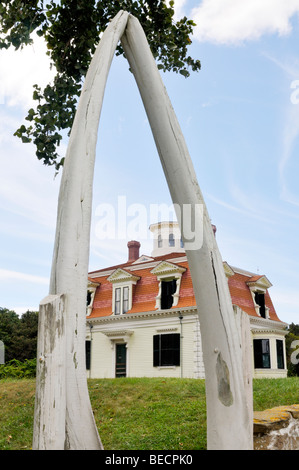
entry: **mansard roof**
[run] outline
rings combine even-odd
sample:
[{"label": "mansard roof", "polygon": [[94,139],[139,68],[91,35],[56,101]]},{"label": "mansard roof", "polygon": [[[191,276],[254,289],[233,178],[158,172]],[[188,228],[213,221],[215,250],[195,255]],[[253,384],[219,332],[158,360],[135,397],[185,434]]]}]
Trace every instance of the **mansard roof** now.
[{"label": "mansard roof", "polygon": [[[132,308],[125,314],[151,312],[156,310],[156,299],[159,289],[159,277],[158,272],[164,269],[170,273],[180,272],[181,279],[179,299],[175,309],[191,307],[196,307],[196,303],[193,288],[191,276],[186,255],[185,253],[172,253],[154,258],[143,255],[136,261],[121,264],[89,273],[89,281],[100,283],[96,290],[91,315],[87,318],[94,318],[112,315],[112,299],[113,281],[120,279],[137,279],[136,284],[132,286],[133,292]],[[280,321],[277,315],[268,291],[271,284],[265,276],[250,272],[231,266],[224,261],[224,270],[228,280],[228,284],[233,304],[238,306],[249,315],[259,317],[256,311],[251,290],[262,288],[265,293],[265,304],[269,311],[269,318],[276,321]]]}]

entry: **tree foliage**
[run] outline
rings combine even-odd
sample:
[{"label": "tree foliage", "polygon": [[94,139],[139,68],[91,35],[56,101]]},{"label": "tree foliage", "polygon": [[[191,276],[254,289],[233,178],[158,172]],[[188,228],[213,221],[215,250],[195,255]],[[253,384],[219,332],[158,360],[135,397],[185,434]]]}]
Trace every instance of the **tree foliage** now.
[{"label": "tree foliage", "polygon": [[[286,336],[286,349],[288,369],[288,376],[299,376],[299,363],[297,363],[297,358],[299,358],[299,346],[295,347],[295,346],[299,340],[299,324],[297,324],[291,323],[288,328],[288,333]],[[293,353],[294,354],[295,354],[296,359],[296,363],[293,363],[291,359]]]},{"label": "tree foliage", "polygon": [[20,317],[13,311],[5,308],[0,308],[0,340],[4,343],[5,351],[5,362],[15,359],[19,361],[24,361],[28,359],[33,359],[36,357],[37,345],[38,316],[38,312],[34,312],[28,311]]},{"label": "tree foliage", "polygon": [[[58,171],[64,160],[57,151],[64,130],[70,131],[82,85],[82,81],[85,75],[101,34],[119,10],[126,10],[138,18],[144,30],[159,68],[164,71],[174,71],[188,78],[190,70],[199,71],[201,62],[188,55],[188,47],[191,43],[190,37],[195,23],[186,17],[174,22],[174,0],[167,4],[165,0],[97,0],[41,0],[6,0],[0,2],[0,48],[13,47],[17,49],[31,43],[33,32],[45,39],[51,61],[56,71],[55,79],[42,90],[36,83],[34,86],[33,99],[37,102],[36,109],[31,108],[26,117],[27,125],[22,124],[15,134],[25,142],[35,143],[37,158],[47,165],[54,165]],[[117,55],[124,54],[120,44],[117,49]]]}]

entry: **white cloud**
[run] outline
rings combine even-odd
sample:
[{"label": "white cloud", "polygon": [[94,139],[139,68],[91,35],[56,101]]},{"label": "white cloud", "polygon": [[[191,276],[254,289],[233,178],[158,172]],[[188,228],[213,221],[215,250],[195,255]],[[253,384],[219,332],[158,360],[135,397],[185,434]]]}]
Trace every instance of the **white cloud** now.
[{"label": "white cloud", "polygon": [[174,16],[176,20],[180,19],[181,17],[185,15],[184,8],[187,2],[187,0],[175,0],[174,6],[175,14]]},{"label": "white cloud", "polygon": [[[13,137],[13,133],[16,129],[17,125],[13,126],[15,120],[6,120],[10,123],[3,128],[0,124],[0,163],[1,167],[0,188],[0,209],[19,215],[53,230],[56,220],[56,213],[60,176],[54,181],[54,169],[44,167],[37,159],[34,154],[34,150],[31,144],[22,144],[17,137]],[[7,116],[5,113],[0,113],[0,122],[4,123]]]},{"label": "white cloud", "polygon": [[20,106],[27,110],[33,103],[32,97],[33,91],[33,85],[36,84],[43,87],[50,82],[54,75],[54,69],[50,71],[50,60],[46,53],[47,49],[44,40],[36,35],[32,35],[35,44],[26,46],[22,49],[16,50],[12,48],[0,51],[0,61],[1,65],[0,72],[0,104],[4,103],[9,106]]},{"label": "white cloud", "polygon": [[280,59],[268,53],[263,52],[263,56],[276,65],[279,69],[283,71],[284,77],[284,85],[287,92],[283,108],[281,112],[282,120],[282,148],[278,165],[278,170],[281,198],[285,201],[296,206],[299,206],[298,186],[296,181],[296,193],[294,193],[294,183],[292,188],[291,181],[294,175],[294,168],[298,161],[297,156],[296,147],[299,141],[299,63],[298,58],[293,56],[286,58]]},{"label": "white cloud", "polygon": [[281,195],[282,199],[286,201],[295,205],[299,205],[299,201],[298,196],[294,195],[291,191],[289,186],[289,177],[293,175],[288,174],[288,169],[291,163],[297,156],[294,150],[295,145],[298,140],[299,136],[299,120],[298,105],[290,104],[287,111],[285,121],[285,126],[283,136],[283,148],[281,158],[279,164],[279,175],[280,181]]},{"label": "white cloud", "polygon": [[25,282],[29,282],[37,284],[49,285],[49,279],[45,277],[37,276],[21,272],[18,272],[4,269],[0,269],[0,281],[2,282],[10,280],[13,280]]},{"label": "white cloud", "polygon": [[246,40],[254,40],[258,39],[265,34],[277,34],[282,36],[290,33],[292,29],[290,18],[299,13],[299,0],[220,0],[203,0],[199,6],[193,9],[192,14],[193,19],[197,25],[195,29],[194,35],[197,40],[221,44],[236,44]]}]

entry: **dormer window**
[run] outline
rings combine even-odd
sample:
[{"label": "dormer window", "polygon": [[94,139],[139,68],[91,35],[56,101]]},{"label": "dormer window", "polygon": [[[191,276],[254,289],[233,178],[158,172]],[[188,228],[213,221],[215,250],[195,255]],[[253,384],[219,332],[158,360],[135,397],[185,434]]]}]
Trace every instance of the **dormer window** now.
[{"label": "dormer window", "polygon": [[180,266],[170,263],[166,261],[162,261],[153,269],[151,271],[152,274],[156,275],[159,282],[159,289],[158,294],[156,298],[156,303],[155,307],[158,309],[169,309],[178,305],[182,273],[186,271],[186,269]]},{"label": "dormer window", "polygon": [[101,286],[100,285],[99,283],[93,282],[89,280],[88,281],[87,289],[86,304],[86,313],[88,317],[91,314],[93,306],[94,299],[97,287]]},{"label": "dormer window", "polygon": [[87,296],[86,303],[87,307],[90,306],[92,298],[92,293],[89,291],[87,291]]},{"label": "dormer window", "polygon": [[161,280],[161,309],[168,309],[172,307],[174,302],[174,298],[173,296],[175,293],[177,289],[177,279],[174,279],[166,281]]},{"label": "dormer window", "polygon": [[118,268],[108,277],[108,281],[109,281],[113,284],[112,305],[112,313],[115,315],[120,315],[124,314],[129,311],[132,307],[133,291],[133,287],[137,282],[140,278],[122,269]]},{"label": "dormer window", "polygon": [[263,318],[269,318],[269,309],[266,305],[265,301],[267,289],[271,287],[272,285],[266,277],[262,275],[257,275],[251,277],[246,283],[250,289],[254,303],[256,313]]},{"label": "dormer window", "polygon": [[265,299],[265,293],[263,292],[255,292],[254,295],[255,303],[259,308],[259,313],[261,317],[266,318],[266,314]]},{"label": "dormer window", "polygon": [[115,290],[115,296],[114,315],[118,315],[126,313],[129,309],[129,286],[125,286],[123,287],[116,287]]}]

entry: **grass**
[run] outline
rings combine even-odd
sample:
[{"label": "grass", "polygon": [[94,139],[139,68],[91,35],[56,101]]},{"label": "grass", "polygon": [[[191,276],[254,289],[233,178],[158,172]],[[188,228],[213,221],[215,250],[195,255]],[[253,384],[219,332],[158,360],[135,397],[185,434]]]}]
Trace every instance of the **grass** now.
[{"label": "grass", "polygon": [[[123,379],[93,379],[88,381],[91,402],[95,418],[105,450],[198,450],[206,448],[206,430],[205,385],[203,380],[187,379],[170,379],[127,378]],[[11,380],[0,380],[0,450],[22,450],[31,448],[35,389],[35,379]],[[283,379],[254,379],[254,410],[261,410],[281,405],[299,403],[299,386],[298,377]]]},{"label": "grass", "polygon": [[194,449],[204,449],[206,445],[206,437],[205,387],[203,381],[194,380],[162,379],[144,379],[131,379],[93,380],[89,381],[90,396],[96,420],[105,449],[159,450]]}]

